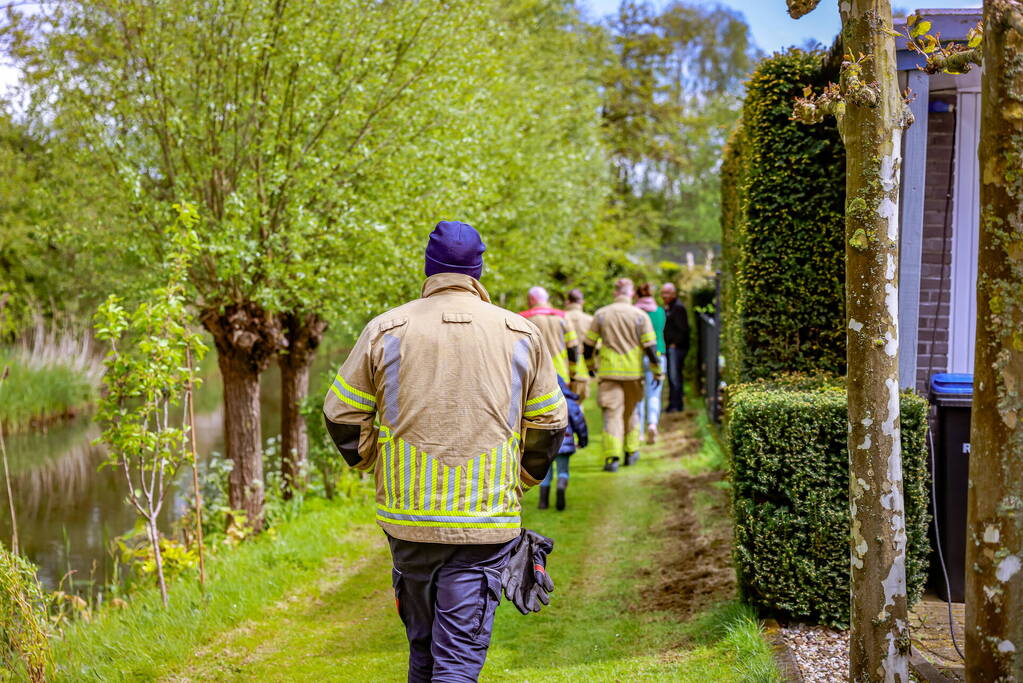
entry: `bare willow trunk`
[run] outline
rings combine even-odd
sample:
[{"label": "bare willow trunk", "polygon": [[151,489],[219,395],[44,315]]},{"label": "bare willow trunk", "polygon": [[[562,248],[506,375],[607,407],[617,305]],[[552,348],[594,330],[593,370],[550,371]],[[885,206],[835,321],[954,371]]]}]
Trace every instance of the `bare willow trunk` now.
[{"label": "bare willow trunk", "polygon": [[228,307],[224,310],[210,309],[203,313],[202,322],[214,338],[224,390],[224,430],[226,455],[233,465],[228,480],[229,503],[232,509],[242,511],[253,532],[259,532],[263,525],[264,490],[260,412],[260,376],[283,343],[279,323],[275,317],[253,304]]},{"label": "bare willow trunk", "polygon": [[304,488],[302,474],[308,451],[307,429],[305,420],[300,411],[301,405],[308,393],[310,371],[318,347],[326,329],[326,323],[314,314],[305,315],[290,313],[282,316],[282,322],[287,344],[287,350],[279,356],[278,361],[281,372],[281,469],[284,497],[289,500],[295,491]]},{"label": "bare willow trunk", "polygon": [[841,127],[847,155],[846,278],[848,391],[851,535],[851,590],[850,681],[908,682],[909,643],[905,569],[907,539],[903,501],[898,366],[898,210],[902,135],[906,108],[898,89],[894,40],[884,29],[891,30],[892,16],[889,0],[855,0],[840,3],[846,54],[869,57],[845,67],[842,76],[846,107]]},{"label": "bare willow trunk", "polygon": [[984,7],[983,73],[980,154],[981,181],[980,194],[981,211],[978,272],[975,392],[972,414],[966,590],[966,670],[968,682],[1023,681],[1023,204],[1023,3],[1018,0],[985,0]]}]

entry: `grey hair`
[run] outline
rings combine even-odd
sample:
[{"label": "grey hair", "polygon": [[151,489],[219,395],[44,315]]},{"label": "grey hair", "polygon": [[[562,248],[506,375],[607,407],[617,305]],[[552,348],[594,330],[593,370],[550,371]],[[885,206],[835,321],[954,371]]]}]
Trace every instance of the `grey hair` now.
[{"label": "grey hair", "polygon": [[549,300],[549,295],[546,289],[541,286],[533,286],[528,291],[528,297],[532,300],[538,303],[547,303]]}]

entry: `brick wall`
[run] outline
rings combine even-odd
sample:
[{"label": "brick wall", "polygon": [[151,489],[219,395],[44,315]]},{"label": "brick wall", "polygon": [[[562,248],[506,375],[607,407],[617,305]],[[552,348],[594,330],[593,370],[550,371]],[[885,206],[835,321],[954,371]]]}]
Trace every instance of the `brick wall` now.
[{"label": "brick wall", "polygon": [[[923,224],[917,366],[917,390],[926,395],[930,372],[946,372],[948,361],[951,253],[952,221],[952,201],[946,196],[951,192],[950,165],[954,144],[954,113],[930,112],[928,120],[928,141]],[[956,99],[954,95],[932,95],[929,102],[942,101],[954,106]]]}]

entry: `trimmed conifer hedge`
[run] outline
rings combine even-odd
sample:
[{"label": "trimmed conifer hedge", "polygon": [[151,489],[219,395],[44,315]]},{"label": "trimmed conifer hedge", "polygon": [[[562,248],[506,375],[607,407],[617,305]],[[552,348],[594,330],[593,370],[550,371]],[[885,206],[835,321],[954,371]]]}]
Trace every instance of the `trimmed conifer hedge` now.
[{"label": "trimmed conifer hedge", "polygon": [[[849,621],[849,593],[850,535],[846,392],[840,380],[805,379],[797,381],[761,382],[733,387],[729,395],[728,437],[732,460],[733,510],[735,521],[735,562],[741,590],[757,609],[785,617],[842,626]],[[907,585],[910,604],[914,604],[923,592],[929,548],[926,449],[926,400],[906,392],[901,399],[901,433],[907,539]]]},{"label": "trimmed conifer hedge", "polygon": [[740,130],[729,140],[722,166],[722,224],[725,265],[725,328],[726,378],[730,383],[751,381],[781,372],[844,372],[845,350],[844,307],[844,240],[845,152],[833,118],[812,126],[790,120],[793,100],[809,85],[817,90],[838,78],[834,64],[824,52],[793,49],[761,61],[747,83]]}]

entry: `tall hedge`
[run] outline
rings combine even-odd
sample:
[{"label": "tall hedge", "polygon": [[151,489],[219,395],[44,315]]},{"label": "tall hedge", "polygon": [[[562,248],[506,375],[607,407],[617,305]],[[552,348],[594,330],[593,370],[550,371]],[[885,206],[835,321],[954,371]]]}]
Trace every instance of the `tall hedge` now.
[{"label": "tall hedge", "polygon": [[732,382],[749,381],[785,371],[824,371],[840,374],[844,371],[845,348],[844,313],[844,149],[833,120],[810,127],[790,120],[793,99],[808,85],[819,89],[838,76],[824,52],[793,49],[761,61],[747,84],[740,133],[732,142],[722,177],[722,202],[729,225],[723,225],[727,264],[734,289],[727,297],[731,310],[726,307],[726,373]]},{"label": "tall hedge", "polygon": [[722,151],[722,162],[720,167],[721,207],[720,219],[722,240],[721,309],[717,315],[721,323],[721,353],[726,359],[722,372],[722,378],[728,385],[738,382],[741,376],[742,355],[738,352],[739,346],[738,325],[733,324],[735,317],[732,313],[736,305],[735,273],[739,250],[740,224],[742,213],[742,199],[744,130],[740,119],[731,133]]},{"label": "tall hedge", "polygon": [[[804,385],[756,383],[732,387],[727,428],[732,457],[733,509],[735,520],[735,562],[741,588],[752,604],[764,611],[790,618],[841,626],[849,622],[850,531],[846,393],[843,386],[821,381],[807,381]],[[921,596],[927,571],[928,537],[926,442],[926,400],[906,392],[901,398],[901,432],[907,541],[907,582],[910,605]]]}]

